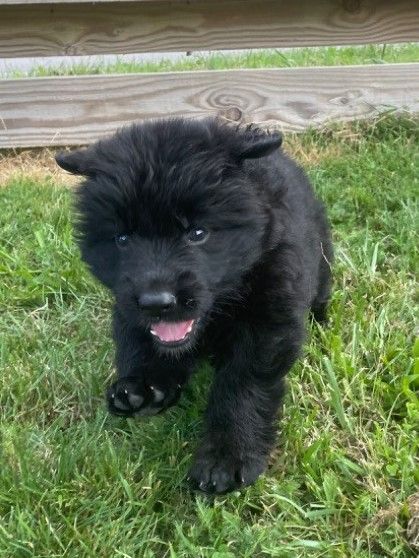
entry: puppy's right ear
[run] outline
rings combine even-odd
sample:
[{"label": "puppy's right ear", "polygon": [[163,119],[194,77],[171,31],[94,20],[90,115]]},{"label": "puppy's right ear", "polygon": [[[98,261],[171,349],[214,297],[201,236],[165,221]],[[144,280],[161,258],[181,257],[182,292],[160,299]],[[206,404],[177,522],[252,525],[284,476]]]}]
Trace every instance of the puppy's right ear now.
[{"label": "puppy's right ear", "polygon": [[87,149],[70,152],[61,152],[56,155],[55,159],[58,165],[65,170],[73,174],[91,177],[95,176],[95,170],[91,163],[90,150]]}]

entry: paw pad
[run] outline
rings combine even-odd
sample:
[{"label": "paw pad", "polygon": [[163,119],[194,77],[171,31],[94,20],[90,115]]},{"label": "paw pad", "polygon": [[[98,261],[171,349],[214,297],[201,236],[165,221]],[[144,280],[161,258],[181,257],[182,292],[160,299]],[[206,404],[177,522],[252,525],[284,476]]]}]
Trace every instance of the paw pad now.
[{"label": "paw pad", "polygon": [[108,392],[108,406],[111,413],[121,416],[136,416],[155,415],[176,402],[180,394],[180,389],[178,384],[174,385],[168,384],[167,389],[160,386],[141,384],[137,380],[125,379],[121,379],[113,384]]}]

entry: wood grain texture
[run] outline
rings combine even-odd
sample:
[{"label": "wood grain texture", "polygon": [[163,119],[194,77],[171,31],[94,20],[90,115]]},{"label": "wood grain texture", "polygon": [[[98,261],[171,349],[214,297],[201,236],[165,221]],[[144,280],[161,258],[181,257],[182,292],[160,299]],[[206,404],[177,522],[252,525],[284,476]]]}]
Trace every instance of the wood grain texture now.
[{"label": "wood grain texture", "polygon": [[[64,4],[92,3],[115,2],[128,2],[133,0],[0,0],[0,7],[3,5],[23,5],[27,6],[33,4],[31,5],[50,4]],[[160,3],[165,0],[135,0],[135,2],[158,2]],[[186,0],[169,0],[172,2],[181,2]],[[191,1],[196,1],[194,0],[188,0]]]},{"label": "wood grain texture", "polygon": [[239,0],[187,1],[163,2],[117,2],[8,5],[0,5],[0,57],[22,57],[111,53],[117,54],[138,52],[189,51],[208,49],[234,49],[267,47],[399,42],[419,40],[419,0],[299,0],[292,2],[285,0]]},{"label": "wood grain texture", "polygon": [[384,110],[395,108],[419,111],[419,64],[396,64],[391,65],[265,70],[245,70],[104,76],[92,76],[11,80],[0,81],[0,147],[75,145],[88,143],[134,120],[167,116],[201,117],[208,115],[220,115],[236,121],[255,122],[296,131],[302,130],[309,126],[321,126],[331,121],[371,117]]}]

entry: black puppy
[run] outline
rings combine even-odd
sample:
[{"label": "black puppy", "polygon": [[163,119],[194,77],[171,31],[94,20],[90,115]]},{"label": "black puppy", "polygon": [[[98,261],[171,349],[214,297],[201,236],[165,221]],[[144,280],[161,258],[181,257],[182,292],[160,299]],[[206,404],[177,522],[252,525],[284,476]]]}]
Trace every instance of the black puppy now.
[{"label": "black puppy", "polygon": [[316,200],[305,173],[280,150],[281,137],[252,128],[233,127],[213,119],[198,121],[172,119],[134,125],[84,150],[57,155],[57,163],[67,171],[87,177],[77,192],[78,230],[82,255],[95,276],[115,294],[114,333],[118,379],[107,392],[110,412],[124,416],[157,414],[177,401],[200,356],[205,355],[213,359],[215,378],[209,398],[204,436],[189,475],[194,486],[208,492],[224,492],[253,482],[264,470],[274,441],[276,417],[283,390],[283,378],[297,358],[303,343],[306,314],[311,309],[316,319],[324,319],[330,293],[332,249],[328,225],[322,205]]}]

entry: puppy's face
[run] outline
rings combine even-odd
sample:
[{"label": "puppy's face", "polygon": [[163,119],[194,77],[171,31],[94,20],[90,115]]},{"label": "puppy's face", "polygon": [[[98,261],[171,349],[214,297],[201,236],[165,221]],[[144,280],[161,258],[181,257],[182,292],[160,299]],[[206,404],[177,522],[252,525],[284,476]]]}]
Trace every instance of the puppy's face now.
[{"label": "puppy's face", "polygon": [[249,177],[245,161],[266,155],[279,146],[280,137],[260,135],[248,137],[213,121],[195,122],[172,120],[128,128],[111,138],[84,150],[57,156],[57,163],[68,171],[88,177],[77,193],[79,239],[83,257],[95,275],[114,292],[118,308],[131,326],[146,330],[160,351],[169,352],[190,348],[219,304],[235,296],[244,273],[260,258],[268,218],[256,185]]}]

